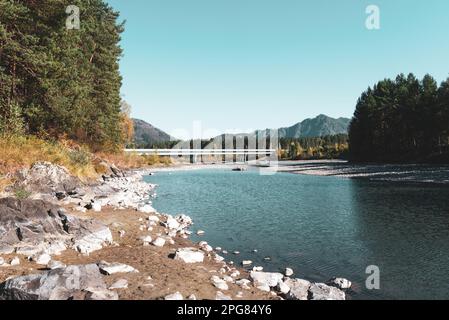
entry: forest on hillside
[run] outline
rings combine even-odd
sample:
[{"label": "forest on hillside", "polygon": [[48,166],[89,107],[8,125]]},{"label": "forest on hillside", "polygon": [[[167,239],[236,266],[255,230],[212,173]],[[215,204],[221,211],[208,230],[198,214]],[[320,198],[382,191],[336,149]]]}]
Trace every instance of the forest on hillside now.
[{"label": "forest on hillside", "polygon": [[[118,21],[119,14],[102,0],[83,1],[79,0],[30,0],[20,1],[0,0],[0,134],[31,134],[48,139],[64,137],[89,146],[93,150],[118,150],[132,133],[132,125],[126,114],[121,111],[120,89],[122,80],[119,71],[119,61],[123,50],[119,47],[120,36],[124,29],[124,25]],[[79,16],[79,29],[75,24]],[[78,15],[73,6],[77,6],[79,10]]]},{"label": "forest on hillside", "polygon": [[432,162],[449,163],[449,79],[438,85],[434,78],[427,74],[421,81],[412,74],[406,76],[400,73],[395,80],[387,79],[379,82],[373,87],[364,92],[358,100],[355,112],[349,130],[350,157],[353,161],[362,162]]}]

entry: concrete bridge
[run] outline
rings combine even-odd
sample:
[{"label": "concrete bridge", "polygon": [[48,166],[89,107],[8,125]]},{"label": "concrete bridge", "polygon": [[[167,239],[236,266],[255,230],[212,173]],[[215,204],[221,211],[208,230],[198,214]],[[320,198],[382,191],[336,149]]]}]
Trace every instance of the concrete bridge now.
[{"label": "concrete bridge", "polygon": [[129,153],[133,153],[141,155],[152,155],[176,157],[180,158],[189,157],[191,163],[197,163],[199,158],[201,163],[205,157],[217,157],[221,156],[223,162],[247,162],[251,160],[258,160],[258,159],[276,156],[276,149],[125,149],[125,152]]}]

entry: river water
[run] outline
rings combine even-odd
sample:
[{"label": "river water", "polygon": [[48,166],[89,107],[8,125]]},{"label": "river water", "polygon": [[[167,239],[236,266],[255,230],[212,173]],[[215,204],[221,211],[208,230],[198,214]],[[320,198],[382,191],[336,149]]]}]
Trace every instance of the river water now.
[{"label": "river water", "polygon": [[[296,277],[322,282],[336,275],[347,278],[354,282],[353,291],[349,293],[350,299],[449,299],[449,187],[427,184],[358,180],[286,173],[264,176],[255,171],[233,172],[228,169],[161,172],[145,178],[149,182],[159,185],[153,205],[158,211],[175,215],[183,213],[192,217],[195,223],[191,231],[206,230],[205,236],[191,236],[194,241],[206,240],[214,247],[219,246],[230,252],[224,257],[229,261],[253,260],[254,265],[263,266],[265,271],[281,271],[288,267],[293,268]],[[366,268],[371,265],[379,266],[380,272],[380,290],[366,290]],[[240,255],[231,254],[234,250],[241,251]],[[271,261],[264,261],[266,256],[271,257]]]}]

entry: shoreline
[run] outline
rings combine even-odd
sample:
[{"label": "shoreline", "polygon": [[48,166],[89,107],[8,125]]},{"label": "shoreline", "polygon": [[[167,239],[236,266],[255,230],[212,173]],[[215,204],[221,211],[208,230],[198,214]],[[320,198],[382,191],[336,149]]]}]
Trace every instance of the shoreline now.
[{"label": "shoreline", "polygon": [[[291,278],[290,270],[284,274],[273,272],[264,272],[259,268],[249,271],[226,262],[219,254],[220,249],[213,249],[204,241],[195,244],[188,238],[191,233],[188,229],[193,222],[186,216],[173,216],[159,213],[151,207],[150,197],[156,186],[142,181],[144,174],[152,169],[114,173],[97,184],[79,187],[69,192],[55,191],[71,178],[63,168],[46,163],[41,163],[30,169],[22,184],[30,187],[37,181],[57,179],[46,184],[54,186],[53,192],[34,193],[33,200],[13,200],[6,198],[0,201],[0,210],[5,210],[3,201],[20,201],[20,206],[34,206],[38,203],[59,208],[53,226],[59,227],[60,219],[66,232],[41,234],[40,240],[28,239],[26,234],[8,245],[0,241],[0,299],[31,296],[41,299],[65,299],[66,295],[46,296],[43,288],[31,294],[23,283],[29,281],[30,274],[34,274],[45,285],[44,279],[56,273],[61,278],[70,270],[76,270],[81,278],[91,274],[80,270],[88,267],[95,270],[95,279],[89,279],[101,284],[97,292],[88,294],[87,298],[104,299],[178,299],[183,298],[217,300],[243,299],[251,300],[290,299],[300,300],[335,299],[342,300],[346,298],[343,287],[351,283],[345,279],[338,279],[327,284],[310,282],[302,279]],[[107,276],[100,275],[109,268],[117,268],[123,271],[117,275]],[[86,300],[86,288],[78,288],[77,295],[83,293]],[[66,292],[68,288],[52,288],[58,292]],[[37,249],[30,250],[31,243]],[[64,286],[62,281],[57,285]]]}]

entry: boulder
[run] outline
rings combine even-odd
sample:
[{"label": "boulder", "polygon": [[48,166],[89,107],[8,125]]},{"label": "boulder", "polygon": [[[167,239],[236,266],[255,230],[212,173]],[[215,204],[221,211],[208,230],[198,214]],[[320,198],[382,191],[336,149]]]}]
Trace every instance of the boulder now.
[{"label": "boulder", "polygon": [[194,248],[181,248],[176,251],[174,259],[182,261],[186,263],[199,263],[203,262],[204,258],[204,253]]},{"label": "boulder", "polygon": [[66,268],[66,265],[63,263],[59,261],[55,261],[53,260],[49,262],[46,267],[51,270],[62,268]]},{"label": "boulder", "polygon": [[15,266],[20,265],[20,261],[19,257],[15,257],[11,260],[10,264],[11,266]]},{"label": "boulder", "polygon": [[155,213],[156,211],[151,205],[147,204],[140,206],[137,208],[137,211],[144,213],[148,213],[147,214],[151,213]]},{"label": "boulder", "polygon": [[345,300],[345,293],[341,290],[335,287],[329,286],[323,283],[315,283],[317,284],[312,284],[310,288],[309,289],[309,299],[312,300]]},{"label": "boulder", "polygon": [[249,290],[250,288],[249,284],[250,286],[251,281],[247,279],[242,279],[235,282],[235,283],[242,288],[246,290]]},{"label": "boulder", "polygon": [[291,288],[282,281],[281,281],[278,283],[277,290],[283,294],[285,294],[289,293],[290,289]]},{"label": "boulder", "polygon": [[284,273],[286,277],[291,277],[294,273],[292,269],[290,268],[286,268],[285,271],[285,273]]},{"label": "boulder", "polygon": [[152,243],[154,246],[159,247],[163,247],[165,244],[166,240],[160,237],[159,237],[155,239]]},{"label": "boulder", "polygon": [[332,278],[327,284],[331,286],[333,286],[339,289],[344,290],[350,289],[352,285],[351,281],[348,280],[344,278]]},{"label": "boulder", "polygon": [[113,284],[109,288],[109,290],[120,289],[124,289],[128,288],[128,281],[125,279],[122,279],[118,280]]},{"label": "boulder", "polygon": [[261,272],[251,271],[250,273],[250,277],[253,281],[255,286],[257,287],[262,286],[260,287],[266,288],[268,285],[269,288],[273,288],[277,286],[279,282],[283,280],[283,275],[280,273]]},{"label": "boulder", "polygon": [[137,270],[131,266],[125,264],[119,263],[110,263],[103,261],[98,264],[98,266],[100,270],[103,274],[110,275],[118,273],[135,273],[140,272]]},{"label": "boulder", "polygon": [[118,296],[108,291],[97,266],[94,263],[89,265],[71,266],[61,269],[56,269],[40,274],[17,277],[0,284],[0,300],[66,300],[75,298],[80,299],[88,299],[97,298],[116,300]]},{"label": "boulder", "polygon": [[14,188],[21,188],[27,191],[35,193],[52,194],[60,194],[66,192],[71,192],[81,185],[80,180],[70,174],[70,172],[64,167],[47,162],[37,162],[29,169],[25,169],[18,172]]},{"label": "boulder", "polygon": [[290,300],[307,300],[308,298],[308,291],[311,285],[312,284],[308,281],[301,279],[291,279],[289,278],[284,281],[285,285],[289,287],[289,289],[290,289],[286,298]]},{"label": "boulder", "polygon": [[229,288],[225,280],[221,279],[217,276],[212,276],[211,281],[214,286],[219,289],[225,291],[229,289]]},{"label": "boulder", "polygon": [[43,265],[47,265],[51,260],[51,256],[47,254],[44,253],[36,256],[32,258],[32,261],[36,263],[36,264]]}]

